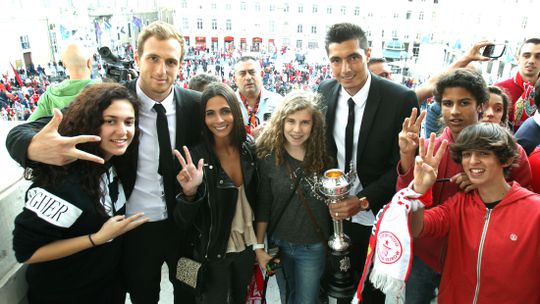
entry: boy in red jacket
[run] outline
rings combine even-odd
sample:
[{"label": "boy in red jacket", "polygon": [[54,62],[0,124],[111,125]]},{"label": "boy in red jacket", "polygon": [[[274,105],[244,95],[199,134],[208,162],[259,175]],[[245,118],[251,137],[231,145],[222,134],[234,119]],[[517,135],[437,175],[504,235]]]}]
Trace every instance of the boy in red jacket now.
[{"label": "boy in red jacket", "polygon": [[[465,173],[476,189],[468,193],[458,192],[440,205],[424,212],[423,207],[411,213],[410,226],[412,236],[420,238],[426,237],[447,238],[448,242],[447,256],[444,263],[438,301],[442,303],[540,303],[540,264],[537,259],[540,248],[540,196],[522,187],[516,182],[507,182],[505,177],[518,160],[518,149],[514,138],[506,129],[496,124],[482,123],[472,125],[461,131],[455,143],[449,147],[452,159],[463,166]],[[420,142],[420,152],[415,161],[412,189],[419,194],[423,194],[431,190],[436,181],[438,169],[443,149],[439,149],[434,156],[435,137],[431,136],[426,150],[422,139]]]}]

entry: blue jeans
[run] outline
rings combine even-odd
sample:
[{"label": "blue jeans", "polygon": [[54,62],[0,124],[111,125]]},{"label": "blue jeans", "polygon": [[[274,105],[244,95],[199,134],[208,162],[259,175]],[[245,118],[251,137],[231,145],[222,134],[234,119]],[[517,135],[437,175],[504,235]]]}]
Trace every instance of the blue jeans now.
[{"label": "blue jeans", "polygon": [[277,272],[276,277],[280,292],[282,303],[293,304],[306,304],[317,303],[318,299],[320,285],[320,281],[325,269],[325,262],[326,256],[325,243],[305,244],[297,244],[275,239],[275,243],[279,246],[280,252],[279,256],[283,267]]},{"label": "blue jeans", "polygon": [[439,286],[441,275],[434,271],[418,257],[414,255],[410,274],[406,286],[406,294],[405,303],[410,304],[429,304],[435,296],[435,289]]}]

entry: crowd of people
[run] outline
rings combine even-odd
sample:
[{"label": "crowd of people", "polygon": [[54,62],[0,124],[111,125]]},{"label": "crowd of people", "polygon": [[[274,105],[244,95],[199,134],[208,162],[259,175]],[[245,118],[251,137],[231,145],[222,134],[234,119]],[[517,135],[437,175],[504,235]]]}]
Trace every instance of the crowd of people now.
[{"label": "crowd of people", "polygon": [[[157,21],[146,26],[139,35],[134,59],[139,69],[138,77],[121,85],[90,80],[93,56],[81,46],[72,45],[63,52],[63,60],[70,77],[52,97],[38,102],[33,121],[13,128],[5,141],[10,155],[25,168],[25,176],[33,182],[27,193],[25,207],[15,220],[14,249],[17,260],[28,265],[29,303],[124,303],[127,292],[132,303],[158,303],[162,264],[167,263],[176,303],[246,303],[254,269],[276,273],[282,303],[319,303],[328,289],[324,271],[351,272],[359,293],[342,294],[340,301],[352,300],[370,303],[428,303],[437,297],[440,303],[540,303],[540,265],[534,260],[540,251],[539,237],[540,131],[537,106],[540,101],[540,39],[525,40],[518,53],[518,70],[514,77],[491,88],[470,62],[490,60],[479,52],[491,42],[482,41],[449,67],[413,90],[392,81],[383,61],[372,60],[365,32],[356,24],[340,23],[330,26],[324,40],[329,62],[318,65],[290,63],[278,68],[270,59],[242,56],[238,58],[190,59],[182,66],[186,50],[182,35],[168,23]],[[350,188],[350,195],[328,206],[313,191],[309,177],[331,168],[358,173]],[[351,238],[347,256],[336,269],[327,269],[327,242],[332,231],[331,220],[343,221],[344,232]],[[401,216],[384,216],[395,209],[404,208]],[[428,121],[441,121],[439,131]],[[399,270],[388,269],[388,264],[400,264]],[[279,248],[277,256],[270,254],[271,247]],[[187,260],[192,267],[179,267]],[[517,283],[509,287],[508,277]],[[66,108],[64,114],[55,108]]]}]

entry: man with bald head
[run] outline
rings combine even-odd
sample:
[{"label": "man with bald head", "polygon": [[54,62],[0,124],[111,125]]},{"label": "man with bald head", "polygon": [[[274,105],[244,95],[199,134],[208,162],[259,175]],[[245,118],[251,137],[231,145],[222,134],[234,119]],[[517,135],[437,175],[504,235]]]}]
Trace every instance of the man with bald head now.
[{"label": "man with bald head", "polygon": [[282,101],[283,97],[276,93],[264,89],[263,82],[263,77],[264,73],[259,62],[256,58],[249,56],[244,56],[239,58],[235,66],[235,74],[234,78],[238,88],[236,94],[239,102],[247,132],[256,138],[262,130],[265,121],[269,119],[272,113]]},{"label": "man with bald head", "polygon": [[71,43],[66,45],[62,52],[62,61],[68,72],[70,78],[65,80],[58,84],[50,86],[38,101],[38,106],[29,118],[28,121],[34,121],[42,117],[52,115],[53,108],[57,108],[62,109],[70,104],[86,86],[94,82],[90,79],[92,64],[92,53],[82,46],[76,43]]}]

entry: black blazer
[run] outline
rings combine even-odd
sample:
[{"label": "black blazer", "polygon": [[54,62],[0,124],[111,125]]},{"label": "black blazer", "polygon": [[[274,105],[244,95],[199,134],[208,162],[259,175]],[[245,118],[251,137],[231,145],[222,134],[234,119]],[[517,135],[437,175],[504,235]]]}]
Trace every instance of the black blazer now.
[{"label": "black blazer", "polygon": [[[376,76],[372,74],[370,87],[361,125],[358,142],[358,153],[355,163],[358,176],[364,189],[355,195],[359,197],[367,197],[370,203],[370,208],[376,215],[383,205],[389,202],[394,194],[397,177],[397,171],[396,167],[399,160],[398,134],[401,130],[404,119],[409,116],[413,107],[418,107],[418,102],[415,93],[407,88]],[[326,109],[327,139],[328,151],[333,158],[337,160],[337,147],[333,135],[334,124],[336,120],[336,108],[341,86],[334,78],[321,82],[318,92],[322,94]],[[347,116],[340,119],[347,119]]]},{"label": "black blazer", "polygon": [[[174,86],[174,100],[176,104],[176,143],[175,148],[183,153],[182,146],[194,146],[200,141],[202,132],[202,111],[200,108],[200,93],[192,90],[189,90]],[[33,163],[27,159],[27,149],[34,135],[46,124],[50,121],[51,117],[44,117],[36,121],[20,125],[11,130],[6,140],[6,147],[13,159],[17,161],[24,168],[33,166]],[[128,200],[134,188],[137,170],[138,150],[139,141],[138,136],[135,136],[130,146],[124,155],[113,159],[114,164],[124,188],[125,193]],[[136,97],[136,80],[125,84]],[[176,159],[172,162],[175,164],[175,172],[180,172],[180,165]],[[169,214],[174,210],[173,206],[168,206]],[[176,182],[176,193],[179,193],[179,186]]]},{"label": "black blazer", "polygon": [[[184,89],[174,85],[174,99],[176,106],[176,133],[175,148],[183,154],[182,146],[194,146],[201,141],[202,130],[202,112],[200,108],[200,99],[201,93],[196,91]],[[134,187],[136,178],[138,154],[138,149],[131,149],[118,159],[125,164],[115,167],[122,182],[126,196],[129,199]],[[126,84],[130,91],[136,95],[136,79]],[[173,162],[175,165],[175,176],[180,170],[180,164],[175,158]],[[138,137],[133,139],[132,145],[138,147],[139,141]],[[167,208],[172,212],[174,208]]]}]

